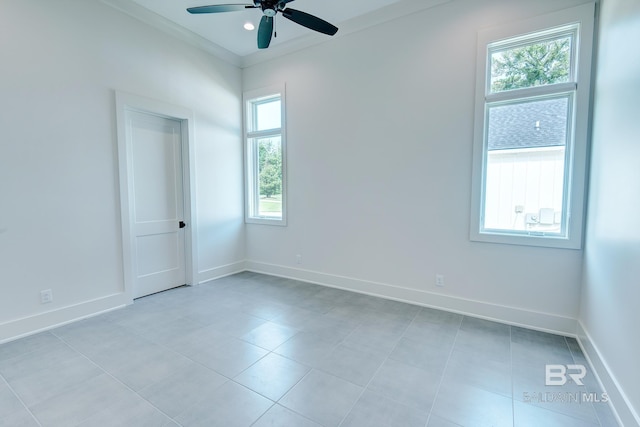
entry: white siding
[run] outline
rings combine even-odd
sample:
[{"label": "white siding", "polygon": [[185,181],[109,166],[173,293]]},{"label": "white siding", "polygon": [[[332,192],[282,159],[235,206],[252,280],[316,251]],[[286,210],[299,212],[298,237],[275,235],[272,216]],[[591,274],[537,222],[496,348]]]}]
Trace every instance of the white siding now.
[{"label": "white siding", "polygon": [[[564,147],[552,147],[541,149],[497,150],[489,151],[487,159],[487,173],[485,215],[485,228],[511,230],[533,230],[543,231],[559,230],[560,223],[549,227],[543,227],[539,225],[525,225],[525,218],[526,214],[538,215],[540,209],[551,209],[559,213],[562,208],[565,153]],[[516,206],[524,206],[524,211],[520,214],[516,214]]]}]

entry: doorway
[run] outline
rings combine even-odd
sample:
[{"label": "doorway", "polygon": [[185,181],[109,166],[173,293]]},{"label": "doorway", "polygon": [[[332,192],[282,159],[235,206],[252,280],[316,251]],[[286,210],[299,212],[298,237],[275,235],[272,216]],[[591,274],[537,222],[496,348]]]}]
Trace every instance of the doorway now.
[{"label": "doorway", "polygon": [[191,283],[194,276],[193,249],[194,232],[191,203],[191,168],[189,142],[190,115],[178,108],[131,95],[118,93],[116,97],[118,116],[118,136],[125,281],[125,291],[132,299]]}]

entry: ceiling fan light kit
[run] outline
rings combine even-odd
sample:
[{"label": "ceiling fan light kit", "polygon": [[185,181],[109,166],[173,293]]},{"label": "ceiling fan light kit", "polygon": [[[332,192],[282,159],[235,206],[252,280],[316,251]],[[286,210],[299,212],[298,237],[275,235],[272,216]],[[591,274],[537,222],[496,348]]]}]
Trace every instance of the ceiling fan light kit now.
[{"label": "ceiling fan light kit", "polygon": [[269,47],[273,35],[274,21],[275,17],[279,11],[284,18],[288,19],[295,23],[315,31],[332,36],[336,34],[338,28],[328,22],[308,13],[286,7],[286,4],[295,0],[254,0],[254,5],[234,4],[226,4],[203,6],[187,8],[187,11],[192,14],[222,13],[229,12],[241,11],[249,9],[260,9],[263,15],[258,29],[257,42],[259,49],[264,49]]}]

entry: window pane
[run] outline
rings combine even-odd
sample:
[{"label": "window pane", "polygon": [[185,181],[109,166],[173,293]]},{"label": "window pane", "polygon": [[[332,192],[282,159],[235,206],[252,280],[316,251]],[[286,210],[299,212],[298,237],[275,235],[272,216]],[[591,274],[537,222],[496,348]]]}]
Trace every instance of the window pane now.
[{"label": "window pane", "polygon": [[486,175],[484,197],[484,229],[532,232],[558,233],[562,232],[565,165],[569,107],[569,96],[555,98],[494,105],[488,105],[488,126],[486,162]]},{"label": "window pane", "polygon": [[281,102],[279,98],[255,104],[255,127],[254,131],[258,131],[281,128]]},{"label": "window pane", "polygon": [[568,35],[564,37],[540,41],[522,46],[508,48],[501,50],[491,50],[490,55],[491,70],[490,89],[492,93],[516,89],[568,82],[571,78],[571,53],[573,37]]},{"label": "window pane", "polygon": [[257,211],[259,217],[282,218],[282,149],[281,138],[279,137],[261,138],[256,141],[258,166],[258,196]]}]

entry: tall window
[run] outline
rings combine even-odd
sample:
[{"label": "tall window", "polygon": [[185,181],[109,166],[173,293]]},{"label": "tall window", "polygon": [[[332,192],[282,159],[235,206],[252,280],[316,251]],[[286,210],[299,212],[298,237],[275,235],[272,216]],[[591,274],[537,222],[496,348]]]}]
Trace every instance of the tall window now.
[{"label": "tall window", "polygon": [[286,225],[286,178],[285,169],[286,157],[284,127],[284,89],[279,87],[245,93],[246,180],[246,222],[280,225]]},{"label": "tall window", "polygon": [[527,21],[523,26],[532,30],[525,33],[513,34],[510,29],[495,29],[480,34],[478,82],[479,88],[476,107],[476,132],[474,152],[474,195],[471,236],[472,240],[554,247],[580,248],[581,240],[588,129],[590,53],[593,24],[593,5],[586,5]]}]

